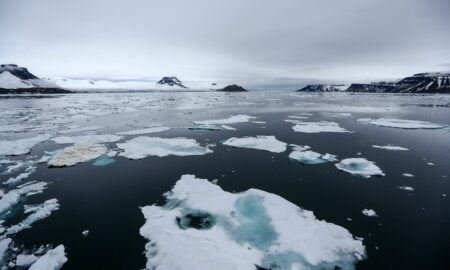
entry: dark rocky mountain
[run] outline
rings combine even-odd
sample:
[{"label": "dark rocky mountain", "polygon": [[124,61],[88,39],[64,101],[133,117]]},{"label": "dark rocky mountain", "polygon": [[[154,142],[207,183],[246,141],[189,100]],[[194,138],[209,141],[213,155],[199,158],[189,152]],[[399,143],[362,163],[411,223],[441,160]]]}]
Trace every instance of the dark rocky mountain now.
[{"label": "dark rocky mountain", "polygon": [[314,84],[312,85],[308,85],[296,91],[299,92],[341,92],[347,89],[348,85],[340,84]]},{"label": "dark rocky mountain", "polygon": [[450,73],[420,73],[403,79],[396,83],[395,92],[418,93],[450,93]]},{"label": "dark rocky mountain", "polygon": [[39,78],[32,74],[26,69],[28,68],[20,67],[16,66],[18,65],[12,64],[1,64],[0,67],[0,74],[4,72],[8,72],[15,76],[15,77],[19,78],[23,80],[37,79]]},{"label": "dark rocky mountain", "polygon": [[157,84],[163,85],[167,85],[173,87],[173,86],[177,86],[183,88],[189,88],[185,86],[184,86],[180,80],[176,77],[163,77],[162,79],[157,82]]},{"label": "dark rocky mountain", "polygon": [[389,92],[393,92],[395,88],[395,84],[393,83],[379,82],[377,83],[364,84],[356,83],[352,84],[344,91],[349,92],[367,92],[376,93]]},{"label": "dark rocky mountain", "polygon": [[232,85],[229,85],[225,87],[222,89],[217,90],[217,91],[228,92],[244,92],[249,91],[240,86],[235,84]]}]

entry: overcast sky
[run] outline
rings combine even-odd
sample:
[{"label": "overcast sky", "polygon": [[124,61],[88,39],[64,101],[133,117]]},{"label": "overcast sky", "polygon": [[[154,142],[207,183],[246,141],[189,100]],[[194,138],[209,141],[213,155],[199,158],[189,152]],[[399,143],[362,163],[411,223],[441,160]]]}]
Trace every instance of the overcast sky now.
[{"label": "overcast sky", "polygon": [[450,70],[450,0],[237,0],[135,0],[131,1],[97,0],[0,0],[0,63],[14,63],[27,67],[38,76],[96,77],[111,78],[156,78],[166,75],[176,75],[183,80],[241,81],[282,82],[307,78],[337,80],[369,80],[400,77],[423,71]]}]

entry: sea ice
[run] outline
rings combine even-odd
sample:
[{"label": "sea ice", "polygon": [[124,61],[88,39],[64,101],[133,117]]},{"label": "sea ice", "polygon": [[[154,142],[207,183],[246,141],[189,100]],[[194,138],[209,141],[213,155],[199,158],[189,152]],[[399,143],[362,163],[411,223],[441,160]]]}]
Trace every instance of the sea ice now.
[{"label": "sea ice", "polygon": [[31,150],[34,147],[38,144],[50,139],[51,135],[40,135],[33,137],[24,139],[20,139],[11,141],[5,140],[0,140],[0,156],[5,155],[5,156],[12,155],[19,155],[28,154]]},{"label": "sea ice", "polygon": [[383,176],[385,175],[379,167],[375,165],[375,163],[364,158],[350,158],[342,160],[338,163],[334,165],[340,170],[345,171],[352,174],[361,176],[367,178],[371,177],[372,176]]},{"label": "sea ice", "polygon": [[236,147],[256,149],[269,151],[275,153],[280,153],[286,151],[287,144],[278,140],[277,140],[275,136],[257,136],[255,137],[246,137],[238,138],[234,137],[230,138],[223,142],[224,146],[225,145]]},{"label": "sea ice", "polygon": [[67,259],[65,252],[65,249],[63,245],[60,245],[55,248],[48,251],[34,263],[33,263],[29,269],[30,270],[57,270],[61,269],[64,264],[66,263]]},{"label": "sea ice", "polygon": [[107,166],[111,164],[115,163],[115,159],[111,157],[107,154],[103,155],[102,155],[96,159],[93,163],[94,166]]},{"label": "sea ice", "polygon": [[39,205],[24,205],[24,213],[30,215],[27,217],[17,225],[14,225],[7,229],[7,235],[15,234],[25,229],[31,228],[32,224],[38,221],[46,218],[51,215],[51,213],[59,209],[60,205],[57,199],[50,199]]},{"label": "sea ice", "polygon": [[350,133],[350,131],[349,131],[344,128],[340,127],[338,123],[334,122],[325,121],[313,122],[308,122],[297,120],[286,120],[284,121],[296,124],[292,127],[294,131],[298,132],[309,133],[331,132],[342,133]]},{"label": "sea ice", "polygon": [[230,116],[230,117],[225,119],[211,120],[193,121],[193,123],[200,125],[224,125],[236,123],[241,123],[248,122],[253,119],[254,119],[258,118],[256,117],[245,115],[235,115],[234,116]]},{"label": "sea ice", "polygon": [[166,193],[167,203],[163,206],[146,206],[141,209],[146,221],[139,233],[150,241],[146,245],[147,269],[169,270],[174,269],[193,269],[202,270],[221,269],[226,270],[249,269],[354,269],[354,264],[365,257],[365,250],[361,239],[356,239],[343,227],[317,219],[312,212],[302,209],[279,196],[256,189],[252,189],[239,193],[229,193],[205,179],[198,179],[192,175],[183,175],[170,192]]},{"label": "sea ice", "polygon": [[19,201],[21,196],[24,195],[28,196],[40,193],[45,189],[47,184],[44,182],[30,182],[20,186],[16,189],[10,191],[4,194],[3,195],[0,200],[0,214],[5,212],[9,210],[12,206],[16,205]]},{"label": "sea ice", "polygon": [[414,188],[409,186],[399,186],[398,188],[403,190],[410,191],[414,191]]},{"label": "sea ice", "polygon": [[76,164],[88,161],[99,157],[107,152],[107,148],[103,145],[99,144],[78,144],[71,146],[67,147],[58,152],[52,157],[48,163],[49,166],[59,167],[66,166],[72,166]]},{"label": "sea ice", "polygon": [[124,143],[117,143],[118,148],[125,151],[118,155],[133,159],[141,159],[150,156],[156,156],[160,157],[172,155],[179,156],[204,155],[213,152],[208,147],[202,147],[195,139],[181,138],[183,137],[175,138],[169,138],[151,137],[141,136],[132,139]]},{"label": "sea ice", "polygon": [[122,139],[122,136],[107,134],[103,134],[101,135],[87,135],[75,136],[71,137],[63,136],[52,138],[52,142],[53,141],[58,144],[90,144],[109,143],[116,142]]},{"label": "sea ice", "polygon": [[16,258],[16,267],[19,268],[24,268],[28,267],[32,264],[37,260],[38,260],[38,257],[33,254],[18,254]]},{"label": "sea ice", "polygon": [[153,133],[157,133],[167,131],[171,129],[170,127],[165,127],[159,126],[157,127],[152,127],[141,129],[134,130],[122,132],[119,132],[116,134],[121,135],[139,135]]},{"label": "sea ice", "polygon": [[380,118],[376,119],[368,118],[362,118],[357,120],[358,122],[362,122],[374,125],[385,127],[399,128],[406,129],[441,129],[447,127],[446,125],[433,123],[432,122],[412,120],[408,120],[391,118]]},{"label": "sea ice", "polygon": [[410,149],[402,147],[398,146],[388,145],[384,146],[376,145],[372,145],[373,148],[383,149],[393,151],[407,151]]},{"label": "sea ice", "polygon": [[36,167],[34,166],[30,166],[25,169],[25,172],[21,173],[15,177],[10,177],[6,182],[5,180],[4,184],[9,185],[14,185],[22,181],[27,178],[36,171]]},{"label": "sea ice", "polygon": [[82,233],[83,237],[87,237],[89,233],[89,230],[86,230],[82,231]]},{"label": "sea ice", "polygon": [[363,208],[362,213],[365,215],[369,217],[376,217],[378,216],[376,212],[374,210],[370,209],[364,209]]},{"label": "sea ice", "polygon": [[10,245],[12,241],[12,239],[10,238],[2,238],[4,239],[0,239],[0,262],[1,264],[5,256],[6,251],[8,250]]},{"label": "sea ice", "polygon": [[403,173],[402,176],[409,177],[414,177],[414,175],[409,173]]},{"label": "sea ice", "polygon": [[302,163],[306,165],[319,164],[327,162],[332,162],[337,161],[337,157],[336,155],[332,155],[327,153],[322,155],[322,154],[312,151],[308,150],[311,148],[308,146],[300,146],[294,145],[293,147],[294,151],[290,153],[289,158],[293,159]]}]

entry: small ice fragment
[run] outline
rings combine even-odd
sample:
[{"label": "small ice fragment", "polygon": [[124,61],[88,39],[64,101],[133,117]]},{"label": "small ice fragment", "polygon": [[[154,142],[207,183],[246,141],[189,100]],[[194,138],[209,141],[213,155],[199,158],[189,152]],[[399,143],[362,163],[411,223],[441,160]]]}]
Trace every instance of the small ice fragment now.
[{"label": "small ice fragment", "polygon": [[55,248],[48,251],[34,263],[33,263],[29,269],[30,270],[57,270],[61,269],[64,264],[66,263],[67,259],[65,252],[65,249],[63,245],[60,245]]},{"label": "small ice fragment", "polygon": [[118,143],[117,147],[125,151],[118,155],[133,159],[141,159],[150,156],[155,156],[162,157],[171,155],[180,156],[203,155],[213,152],[209,148],[203,147],[194,139],[182,138],[167,138],[151,137],[141,136],[132,139],[124,143]]},{"label": "small ice fragment", "polygon": [[14,177],[10,177],[6,182],[5,180],[4,184],[9,185],[14,185],[22,181],[27,178],[36,171],[36,167],[34,166],[30,166],[24,171],[26,172],[20,173],[18,176]]},{"label": "small ice fragment", "polygon": [[121,135],[139,135],[153,133],[157,133],[167,131],[171,129],[170,127],[165,127],[159,126],[157,127],[152,127],[141,129],[134,130],[122,132],[119,132],[116,134]]},{"label": "small ice fragment", "polygon": [[409,177],[414,177],[414,175],[409,173],[403,173],[402,176]]},{"label": "small ice fragment", "polygon": [[211,120],[193,121],[193,123],[200,125],[223,125],[237,123],[241,123],[248,122],[252,119],[256,119],[257,117],[250,116],[246,115],[235,115],[234,116],[230,116],[230,117],[225,119]]},{"label": "small ice fragment", "polygon": [[83,237],[84,237],[88,236],[89,232],[89,230],[84,230],[82,233]]},{"label": "small ice fragment", "polygon": [[238,138],[234,137],[230,138],[223,142],[224,145],[243,148],[248,148],[269,151],[275,153],[280,153],[286,151],[287,144],[278,140],[277,140],[275,136],[261,136],[259,135],[255,137],[246,137]]},{"label": "small ice fragment", "polygon": [[376,217],[378,216],[374,210],[370,209],[364,209],[363,208],[362,213],[365,215],[369,217]]},{"label": "small ice fragment", "polygon": [[222,128],[226,130],[230,130],[233,131],[238,130],[236,128],[226,125],[222,125]]},{"label": "small ice fragment", "polygon": [[4,239],[0,239],[0,263],[2,262],[5,256],[5,254],[9,248],[10,244],[11,244],[12,240],[11,238],[2,238]]},{"label": "small ice fragment", "polygon": [[427,165],[432,166],[436,165],[435,164],[431,162],[428,162]]},{"label": "small ice fragment", "polygon": [[31,150],[34,147],[38,144],[50,139],[51,135],[38,135],[38,136],[25,139],[20,139],[11,141],[5,140],[0,140],[0,156],[5,155],[3,156],[14,155],[19,155],[28,154]]},{"label": "small ice fragment", "polygon": [[388,145],[384,146],[376,145],[372,145],[373,148],[383,149],[393,151],[407,151],[410,149],[402,147],[398,146]]},{"label": "small ice fragment", "polygon": [[410,191],[414,191],[414,188],[409,186],[399,186],[398,188],[403,190]]},{"label": "small ice fragment", "polygon": [[430,122],[425,121],[409,120],[390,118],[380,118],[376,119],[368,118],[361,118],[356,121],[361,122],[379,126],[386,127],[398,128],[407,129],[441,129],[447,127],[446,125],[438,124]]},{"label": "small ice fragment", "polygon": [[56,153],[55,155],[48,163],[49,166],[59,167],[68,166],[72,166],[78,163],[86,162],[90,160],[95,159],[107,152],[107,148],[103,145],[99,144],[95,144],[87,145],[82,144],[80,145],[75,145],[67,147]]},{"label": "small ice fragment", "polygon": [[338,168],[338,169],[352,174],[361,176],[367,178],[371,177],[372,176],[383,176],[385,175],[379,167],[375,165],[375,163],[364,158],[349,158],[347,159],[342,160],[338,163],[334,165]]},{"label": "small ice fragment", "polygon": [[251,121],[251,123],[260,124],[266,124],[266,122],[264,121]]}]

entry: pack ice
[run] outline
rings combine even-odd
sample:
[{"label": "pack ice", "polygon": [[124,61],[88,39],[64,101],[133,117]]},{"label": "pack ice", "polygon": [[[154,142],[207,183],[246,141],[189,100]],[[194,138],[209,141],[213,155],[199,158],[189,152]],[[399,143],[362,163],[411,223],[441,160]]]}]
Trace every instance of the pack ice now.
[{"label": "pack ice", "polygon": [[147,269],[171,270],[184,269],[208,270],[215,269],[231,270],[242,269],[353,269],[356,262],[365,257],[365,248],[360,239],[356,239],[343,227],[317,219],[311,211],[305,210],[274,194],[255,189],[251,189],[240,193],[229,193],[205,179],[199,179],[192,175],[183,175],[171,191],[165,194],[167,202],[164,206],[146,206],[141,209],[146,221],[139,233],[149,241],[146,245]]},{"label": "pack ice", "polygon": [[51,135],[39,135],[34,137],[23,139],[13,140],[7,141],[9,140],[0,140],[0,156],[5,155],[3,156],[14,155],[19,155],[28,154],[31,150],[34,147],[38,144],[43,142],[49,139]]},{"label": "pack ice", "polygon": [[356,121],[361,122],[379,126],[406,129],[441,129],[447,127],[446,125],[433,123],[432,122],[412,120],[408,120],[391,118],[380,118],[376,119],[368,118],[361,118]]},{"label": "pack ice", "polygon": [[133,159],[141,159],[150,156],[156,156],[160,157],[172,155],[179,156],[204,155],[213,152],[209,148],[201,146],[195,139],[190,139],[181,137],[177,138],[168,138],[152,137],[140,136],[123,143],[117,143],[118,148],[125,151],[118,155]]},{"label": "pack ice", "polygon": [[361,176],[365,178],[369,178],[372,176],[383,176],[385,175],[382,171],[375,163],[364,158],[347,158],[349,159],[344,159],[335,165],[338,169],[352,174]]},{"label": "pack ice", "polygon": [[297,132],[310,133],[333,132],[338,133],[350,133],[350,131],[346,130],[347,129],[340,127],[339,123],[326,121],[312,122],[307,122],[298,120],[294,120],[289,119],[284,121],[287,122],[295,124],[292,128],[293,130]]},{"label": "pack ice", "polygon": [[259,135],[255,137],[246,137],[238,138],[234,137],[230,138],[223,142],[224,145],[243,148],[248,148],[269,151],[275,153],[280,153],[286,151],[287,144],[278,140],[277,140],[275,136],[261,136]]}]

